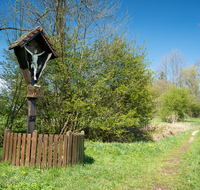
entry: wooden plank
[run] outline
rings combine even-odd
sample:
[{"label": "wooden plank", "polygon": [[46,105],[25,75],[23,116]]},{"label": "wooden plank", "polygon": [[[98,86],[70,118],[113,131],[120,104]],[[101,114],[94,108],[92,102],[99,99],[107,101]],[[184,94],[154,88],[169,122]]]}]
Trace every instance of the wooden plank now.
[{"label": "wooden plank", "polygon": [[9,158],[8,159],[10,162],[11,164],[12,158],[12,153],[13,139],[13,133],[10,134],[10,138],[9,151]]},{"label": "wooden plank", "polygon": [[64,135],[64,147],[63,160],[63,167],[67,166],[66,165],[67,159],[67,146],[68,136],[66,135]]},{"label": "wooden plank", "polygon": [[32,141],[31,156],[31,160],[30,164],[31,166],[35,166],[36,156],[37,142],[37,132],[38,131],[34,130],[32,136]]},{"label": "wooden plank", "polygon": [[17,153],[16,166],[19,166],[20,161],[20,157],[21,145],[21,133],[18,133],[18,142],[17,149]]},{"label": "wooden plank", "polygon": [[26,140],[26,133],[24,133],[22,137],[22,148],[21,161],[20,165],[23,166],[24,166],[25,154]]},{"label": "wooden plank", "polygon": [[44,137],[44,143],[43,154],[43,158],[42,165],[43,169],[46,169],[47,155],[47,150],[48,138],[48,134],[45,134]]},{"label": "wooden plank", "polygon": [[79,132],[79,139],[78,144],[79,142],[78,149],[78,156],[79,154],[78,159],[78,163],[81,163],[81,138],[82,136]]},{"label": "wooden plank", "polygon": [[72,132],[70,131],[68,132],[67,133],[68,142],[67,145],[67,166],[71,165],[72,163]]},{"label": "wooden plank", "polygon": [[37,160],[36,164],[39,168],[40,167],[41,159],[42,145],[42,141],[43,135],[41,134],[39,134],[38,143],[37,156]]},{"label": "wooden plank", "polygon": [[7,132],[11,130],[7,129],[5,129],[4,134],[4,139],[3,146],[3,150],[2,161],[5,161],[5,156],[6,148],[6,144],[7,140],[6,142],[7,135]]},{"label": "wooden plank", "polygon": [[83,134],[79,133],[79,163],[81,163],[81,158],[82,154],[81,156],[82,150],[81,151],[82,146],[81,148],[82,144],[82,135]]},{"label": "wooden plank", "polygon": [[82,163],[82,134],[80,132],[79,137],[79,163]]},{"label": "wooden plank", "polygon": [[62,156],[63,142],[63,135],[60,135],[59,142],[59,149],[58,162],[58,166],[61,166],[62,162]]},{"label": "wooden plank", "polygon": [[49,170],[51,168],[52,162],[52,154],[53,140],[53,136],[51,133],[49,136],[49,143],[48,156],[48,164]]},{"label": "wooden plank", "polygon": [[76,136],[75,132],[72,136],[72,165],[73,167],[76,163]]},{"label": "wooden plank", "polygon": [[82,137],[82,143],[81,150],[82,148],[81,155],[81,159],[82,157],[81,161],[83,164],[84,160],[84,135],[85,135],[84,131],[81,131]]},{"label": "wooden plank", "polygon": [[27,137],[27,143],[26,156],[25,166],[28,167],[29,165],[30,159],[30,155],[31,141],[31,134],[28,134]]},{"label": "wooden plank", "polygon": [[78,165],[79,161],[79,135],[77,131],[76,133],[76,162]]},{"label": "wooden plank", "polygon": [[58,144],[58,135],[55,135],[54,138],[54,149],[53,160],[53,164],[56,168],[57,164],[57,158]]},{"label": "wooden plank", "polygon": [[13,146],[12,161],[12,165],[15,165],[15,160],[16,152],[17,138],[17,133],[14,133],[14,137]]},{"label": "wooden plank", "polygon": [[6,136],[6,144],[5,157],[5,161],[9,160],[8,159],[9,149],[10,135],[10,131],[11,130],[7,131]]}]

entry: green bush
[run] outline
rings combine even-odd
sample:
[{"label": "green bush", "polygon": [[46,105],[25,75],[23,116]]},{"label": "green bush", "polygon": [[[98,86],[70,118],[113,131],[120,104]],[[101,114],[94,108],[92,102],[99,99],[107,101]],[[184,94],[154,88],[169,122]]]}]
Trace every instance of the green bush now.
[{"label": "green bush", "polygon": [[174,122],[178,120],[184,119],[185,115],[188,114],[188,116],[191,112],[191,99],[193,96],[189,93],[188,89],[184,88],[177,88],[173,86],[165,93],[160,97],[161,108],[160,109],[160,113],[159,113],[162,120],[169,122]]},{"label": "green bush", "polygon": [[192,117],[198,118],[200,114],[200,103],[196,97],[192,96],[190,99],[190,105],[191,103],[189,116]]}]

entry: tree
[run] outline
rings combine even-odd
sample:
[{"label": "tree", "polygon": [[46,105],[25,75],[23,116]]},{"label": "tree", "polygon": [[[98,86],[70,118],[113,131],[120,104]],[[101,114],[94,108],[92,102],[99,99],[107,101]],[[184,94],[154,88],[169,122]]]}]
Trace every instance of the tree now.
[{"label": "tree", "polygon": [[181,69],[185,67],[186,67],[186,58],[181,54],[180,50],[174,49],[176,50],[172,50],[172,52],[168,55],[165,54],[165,55],[161,60],[158,67],[157,72],[160,74],[162,74],[164,80],[165,79],[166,81],[170,81],[177,87],[182,87],[183,85],[183,83],[181,73]]},{"label": "tree", "polygon": [[153,93],[151,88],[152,80],[152,74],[148,67],[148,63],[145,59],[146,51],[143,47],[135,47],[135,42],[129,42],[124,37],[124,32],[119,35],[115,35],[120,33],[115,26],[116,21],[114,14],[119,6],[116,1],[98,0],[91,1],[85,0],[76,1],[57,0],[37,1],[36,5],[41,6],[34,6],[32,2],[18,1],[25,4],[30,12],[22,17],[29,23],[18,28],[19,30],[26,29],[26,26],[32,28],[36,25],[42,25],[52,40],[60,56],[58,59],[50,61],[40,81],[40,85],[45,87],[45,99],[37,101],[37,121],[36,129],[41,129],[43,133],[64,133],[68,130],[80,130],[84,129],[88,138],[94,140],[113,141],[111,140],[126,141],[130,140],[131,135],[130,130],[134,128],[139,128],[145,126],[151,118],[153,106]]},{"label": "tree", "polygon": [[147,68],[149,63],[145,61],[146,54],[143,47],[134,47],[134,42],[130,43],[125,39],[123,41],[122,37],[113,36],[103,41],[95,46],[93,51],[100,54],[97,61],[95,59],[93,64],[96,64],[92,73],[94,74],[92,78],[94,82],[89,92],[90,98],[89,100],[90,104],[89,114],[82,122],[87,122],[86,127],[90,132],[89,139],[108,141],[130,141],[134,139],[133,129],[144,127],[152,117],[152,111],[154,107],[153,101],[154,97],[154,94],[151,87],[153,78],[151,70]]},{"label": "tree", "polygon": [[181,70],[181,74],[184,86],[188,87],[189,88],[191,93],[194,94],[198,99],[200,94],[199,87],[200,80],[199,71],[198,73],[199,67],[194,65],[193,65],[191,66],[186,68],[182,68]]}]

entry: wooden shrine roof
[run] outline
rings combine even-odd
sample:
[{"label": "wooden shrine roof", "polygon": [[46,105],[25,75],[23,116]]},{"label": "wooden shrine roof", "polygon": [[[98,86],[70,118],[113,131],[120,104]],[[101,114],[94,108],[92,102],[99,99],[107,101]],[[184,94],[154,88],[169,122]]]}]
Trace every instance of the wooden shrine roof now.
[{"label": "wooden shrine roof", "polygon": [[[21,48],[23,47],[34,38],[39,34],[41,34],[41,35],[43,39],[43,40],[39,42],[43,44],[43,46],[48,46],[48,50],[49,48],[53,54],[52,58],[55,58],[59,56],[58,53],[57,53],[55,48],[49,39],[50,38],[46,35],[41,26],[39,26],[29,31],[23,35],[18,39],[10,46],[7,48],[10,50],[17,47],[21,47]],[[44,43],[46,43],[45,45]]]}]

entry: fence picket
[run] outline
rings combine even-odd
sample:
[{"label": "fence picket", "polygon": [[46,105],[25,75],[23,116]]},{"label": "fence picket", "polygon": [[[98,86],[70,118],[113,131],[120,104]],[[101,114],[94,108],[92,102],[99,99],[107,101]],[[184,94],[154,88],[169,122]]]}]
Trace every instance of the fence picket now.
[{"label": "fence picket", "polygon": [[26,156],[25,166],[28,167],[29,166],[30,158],[30,154],[31,140],[31,134],[28,134],[27,137],[27,143]]},{"label": "fence picket", "polygon": [[67,145],[68,143],[67,148],[67,166],[71,165],[72,163],[72,132],[70,131],[68,132],[67,133],[68,142]]},{"label": "fence picket", "polygon": [[37,156],[37,160],[36,164],[39,168],[40,167],[41,159],[42,145],[42,139],[43,135],[41,134],[39,134],[38,143],[38,147]]},{"label": "fence picket", "polygon": [[79,135],[77,131],[76,136],[76,162],[78,165],[79,161]]},{"label": "fence picket", "polygon": [[32,141],[31,156],[31,161],[30,165],[33,166],[35,166],[36,155],[37,143],[37,132],[35,129],[33,132]]},{"label": "fence picket", "polygon": [[63,158],[63,166],[65,167],[66,166],[67,158],[67,142],[68,138],[67,135],[64,135],[64,145]]},{"label": "fence picket", "polygon": [[6,138],[6,146],[5,157],[5,161],[9,160],[8,159],[9,147],[10,131],[11,130],[7,131]]},{"label": "fence picket", "polygon": [[47,148],[48,138],[48,134],[45,134],[44,137],[44,142],[43,155],[43,164],[42,162],[43,169],[46,169],[47,153]]},{"label": "fence picket", "polygon": [[17,153],[16,166],[19,166],[20,161],[20,157],[21,145],[21,133],[18,133],[18,142],[17,149]]},{"label": "fence picket", "polygon": [[51,168],[52,162],[52,152],[53,140],[53,136],[51,133],[49,136],[49,144],[48,157],[48,167]]},{"label": "fence picket", "polygon": [[81,150],[82,148],[81,155],[81,159],[82,157],[81,161],[83,164],[84,160],[84,135],[85,135],[84,131],[81,131],[82,137],[82,144],[81,148],[82,146]]},{"label": "fence picket", "polygon": [[73,167],[76,163],[76,134],[73,134],[72,137],[72,165]]},{"label": "fence picket", "polygon": [[53,160],[53,164],[56,168],[57,164],[57,158],[58,144],[58,135],[55,135],[54,138],[54,149]]},{"label": "fence picket", "polygon": [[13,139],[13,133],[11,133],[10,136],[9,151],[9,158],[8,159],[10,162],[11,164],[12,158],[12,153]]},{"label": "fence picket", "polygon": [[5,155],[6,149],[6,145],[7,139],[6,141],[7,136],[7,132],[11,130],[7,129],[4,131],[4,136],[3,149],[2,161],[5,161]]},{"label": "fence picket", "polygon": [[20,165],[23,166],[24,164],[25,156],[25,152],[26,138],[26,134],[24,133],[22,137],[22,148],[21,161]]},{"label": "fence picket", "polygon": [[15,165],[15,160],[16,152],[17,138],[17,133],[14,133],[14,138],[13,147],[12,160],[12,165]]},{"label": "fence picket", "polygon": [[63,135],[60,135],[59,142],[59,149],[58,162],[58,166],[61,166],[62,162],[62,155],[63,141]]}]

